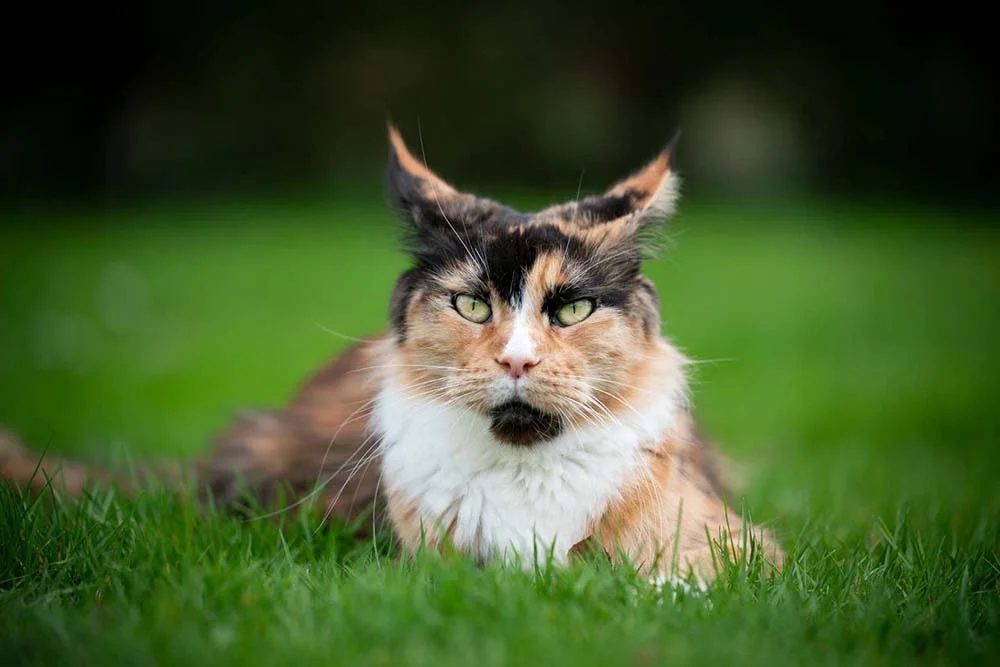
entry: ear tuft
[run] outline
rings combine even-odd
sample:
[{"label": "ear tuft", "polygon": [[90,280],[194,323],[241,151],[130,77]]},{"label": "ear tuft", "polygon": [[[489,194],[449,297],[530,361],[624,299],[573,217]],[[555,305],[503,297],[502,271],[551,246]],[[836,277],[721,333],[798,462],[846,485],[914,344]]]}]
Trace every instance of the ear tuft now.
[{"label": "ear tuft", "polygon": [[678,129],[672,138],[654,159],[640,170],[614,186],[609,193],[630,194],[635,206],[631,213],[612,223],[611,227],[619,227],[619,233],[632,237],[639,245],[645,257],[649,258],[658,254],[661,248],[661,233],[663,225],[675,212],[680,193],[680,179],[676,172],[676,153],[681,133]]},{"label": "ear tuft", "polygon": [[431,171],[424,163],[413,156],[394,124],[387,122],[387,131],[389,146],[388,164],[386,176],[386,188],[387,198],[396,212],[407,225],[415,229],[423,228],[431,224],[457,194],[451,186]]},{"label": "ear tuft", "polygon": [[426,164],[412,155],[395,125],[390,120],[387,124],[387,131],[390,148],[390,167],[395,167],[396,176],[413,181],[424,191],[434,190],[439,195],[449,194],[454,192],[453,188],[429,169]]},{"label": "ear tuft", "polygon": [[409,150],[396,126],[388,121],[387,130],[389,146],[389,156],[386,179],[387,199],[407,227],[408,243],[415,245],[439,242],[434,240],[436,235],[451,237],[458,236],[460,228],[465,233],[470,229],[476,229],[495,220],[520,216],[517,212],[494,201],[458,191],[430,170],[422,160],[418,160]]},{"label": "ear tuft", "polygon": [[672,171],[676,168],[676,159],[677,149],[682,133],[681,129],[677,128],[674,135],[664,148],[662,152],[668,156],[668,168]]},{"label": "ear tuft", "polygon": [[680,181],[675,172],[676,151],[681,131],[677,131],[672,138],[658,154],[642,168],[615,184],[601,195],[593,195],[570,203],[553,206],[541,213],[566,220],[582,229],[605,227],[607,232],[614,228],[616,237],[633,232],[639,227],[668,218],[673,212],[679,193]]},{"label": "ear tuft", "polygon": [[671,187],[671,181],[675,180],[676,152],[681,133],[679,129],[664,148],[648,163],[642,168],[616,184],[606,193],[605,197],[625,197],[632,207],[631,213],[636,213],[652,206],[665,211],[668,216],[672,211],[677,187]]},{"label": "ear tuft", "polygon": [[675,170],[677,147],[680,135],[679,130],[657,155],[643,167],[614,185],[602,195],[589,197],[580,201],[554,208],[554,213],[572,222],[598,245],[608,247],[623,243],[634,245],[645,259],[655,256],[660,252],[662,224],[674,214],[680,191],[680,179]]}]

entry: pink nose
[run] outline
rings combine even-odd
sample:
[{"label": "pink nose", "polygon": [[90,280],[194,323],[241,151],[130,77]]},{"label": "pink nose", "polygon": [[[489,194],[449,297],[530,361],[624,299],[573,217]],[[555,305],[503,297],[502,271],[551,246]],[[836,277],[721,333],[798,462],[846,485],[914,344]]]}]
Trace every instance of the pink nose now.
[{"label": "pink nose", "polygon": [[508,374],[515,379],[521,378],[532,367],[536,366],[541,361],[537,358],[530,358],[519,356],[507,355],[496,360],[500,365],[504,366]]}]

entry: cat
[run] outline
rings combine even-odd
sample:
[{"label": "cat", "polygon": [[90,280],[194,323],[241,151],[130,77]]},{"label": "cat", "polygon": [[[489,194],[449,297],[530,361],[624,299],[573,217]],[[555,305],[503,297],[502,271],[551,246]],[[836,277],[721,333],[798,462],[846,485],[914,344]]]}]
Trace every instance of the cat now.
[{"label": "cat", "polygon": [[[703,584],[715,576],[722,549],[732,558],[756,548],[779,570],[785,556],[773,535],[760,525],[747,525],[729,508],[714,449],[700,436],[692,415],[683,355],[662,335],[657,290],[640,271],[659,232],[676,208],[680,186],[675,167],[676,137],[652,161],[605,192],[529,214],[455,188],[414,157],[390,122],[386,192],[404,227],[404,248],[412,261],[391,292],[388,330],[353,346],[310,378],[285,409],[243,413],[216,438],[210,454],[189,469],[179,465],[141,473],[178,483],[192,480],[219,502],[233,504],[248,486],[263,503],[277,504],[281,489],[321,503],[331,515],[350,520],[375,505],[407,554],[424,547],[453,548],[481,562],[492,558],[532,566],[539,553],[563,564],[588,547],[617,562],[625,559],[656,581],[693,575]],[[113,482],[112,473],[67,460],[34,458],[9,434],[0,436],[0,479],[41,490],[52,475],[69,494],[80,493],[88,484]]]}]

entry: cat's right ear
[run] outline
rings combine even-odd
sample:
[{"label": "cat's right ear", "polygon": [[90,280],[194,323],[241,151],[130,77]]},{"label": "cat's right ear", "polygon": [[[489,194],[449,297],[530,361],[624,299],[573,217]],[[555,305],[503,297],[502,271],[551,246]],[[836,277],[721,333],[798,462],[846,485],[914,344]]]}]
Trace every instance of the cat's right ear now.
[{"label": "cat's right ear", "polygon": [[419,160],[410,152],[397,128],[391,122],[387,124],[389,155],[386,186],[389,201],[406,223],[419,232],[427,232],[444,225],[452,218],[459,214],[462,207],[467,206],[473,198],[458,191],[430,170],[423,161]]},{"label": "cat's right ear", "polygon": [[526,219],[526,215],[490,199],[458,191],[430,170],[425,163],[411,154],[397,129],[390,123],[388,127],[389,149],[389,161],[387,173],[387,198],[405,225],[404,248],[412,254],[418,255],[457,243],[466,252],[469,248],[468,240],[482,228],[501,223]]}]

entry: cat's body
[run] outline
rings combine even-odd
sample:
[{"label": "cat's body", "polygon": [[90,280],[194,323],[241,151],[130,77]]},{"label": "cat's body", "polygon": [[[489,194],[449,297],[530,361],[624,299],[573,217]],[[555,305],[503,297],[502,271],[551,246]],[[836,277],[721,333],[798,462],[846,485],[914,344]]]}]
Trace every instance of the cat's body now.
[{"label": "cat's body", "polygon": [[591,535],[600,519],[622,495],[622,490],[643,484],[652,471],[646,459],[658,449],[665,434],[677,432],[681,396],[667,390],[639,398],[633,408],[618,416],[597,415],[594,421],[542,443],[527,447],[511,446],[497,439],[490,431],[488,418],[462,409],[415,397],[390,371],[378,399],[375,418],[387,444],[382,457],[391,512],[400,536],[413,547],[420,540],[421,519],[435,519],[459,549],[487,558],[490,550],[530,557],[535,547],[535,531],[545,538],[536,546],[543,552],[552,547],[554,556],[562,561],[574,545]]},{"label": "cat's body", "polygon": [[[414,266],[400,277],[391,300],[390,331],[354,346],[308,381],[285,410],[245,414],[217,438],[212,454],[194,472],[219,500],[232,500],[244,481],[267,503],[283,485],[306,497],[321,483],[319,500],[335,515],[351,518],[380,498],[397,536],[407,550],[447,543],[481,560],[496,555],[530,565],[548,553],[562,563],[583,543],[595,543],[613,558],[625,557],[655,577],[691,569],[705,580],[713,575],[713,538],[739,556],[747,532],[779,568],[782,554],[773,539],[757,526],[746,532],[738,515],[728,511],[708,445],[699,438],[689,409],[683,357],[660,335],[658,300],[652,284],[639,273],[645,233],[672,211],[678,190],[669,149],[606,194],[528,214],[456,191],[412,157],[395,131],[391,129],[390,184],[394,202],[407,223]],[[0,436],[0,477],[26,483],[38,462]],[[48,461],[47,473],[62,465],[62,483],[73,492],[101,474],[74,463]]]}]

